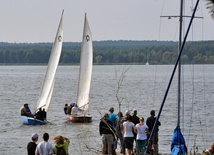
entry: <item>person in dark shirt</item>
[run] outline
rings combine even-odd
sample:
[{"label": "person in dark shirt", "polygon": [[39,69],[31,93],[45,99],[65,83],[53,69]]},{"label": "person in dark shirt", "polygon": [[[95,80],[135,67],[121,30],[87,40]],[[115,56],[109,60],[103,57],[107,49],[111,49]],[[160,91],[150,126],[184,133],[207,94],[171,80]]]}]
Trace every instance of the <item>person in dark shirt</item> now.
[{"label": "person in dark shirt", "polygon": [[27,151],[28,155],[35,155],[36,146],[37,146],[36,142],[38,141],[38,134],[37,133],[33,133],[31,137],[31,141],[28,143],[27,147]]},{"label": "person in dark shirt", "polygon": [[68,104],[66,103],[64,107],[64,112],[66,116],[68,113],[68,109],[67,111],[68,107]]},{"label": "person in dark shirt", "polygon": [[46,120],[46,112],[43,108],[43,111],[42,108],[39,108],[39,110],[34,116],[35,118],[43,121]]},{"label": "person in dark shirt", "polygon": [[[139,122],[139,117],[137,115],[137,111],[136,108],[133,112],[132,119],[132,121],[135,125],[141,122]],[[136,142],[136,134],[134,134],[134,138]]]},{"label": "person in dark shirt", "polygon": [[46,113],[45,108],[43,108],[42,114],[43,120],[44,120],[48,119],[46,118],[47,116],[47,111]]},{"label": "person in dark shirt", "polygon": [[[152,139],[152,144],[149,144],[153,146],[154,150],[153,155],[158,155],[158,136],[159,126],[161,126],[161,124],[158,120],[155,130],[154,128],[154,133]],[[147,118],[146,123],[147,127],[148,126],[149,130],[148,139],[151,133],[156,119],[155,115],[155,111],[153,110],[151,110],[150,113],[151,116]]]},{"label": "person in dark shirt", "polygon": [[[132,117],[132,122],[136,125],[141,122],[139,122],[139,117],[137,115],[137,111],[138,110],[134,109]],[[134,141],[136,142],[136,140],[137,134],[134,132],[133,131],[134,137]],[[136,146],[134,146],[134,152],[136,152]],[[135,144],[136,144],[137,143],[135,143]]]},{"label": "person in dark shirt", "polygon": [[108,121],[108,113],[106,113],[103,118],[102,117],[100,121],[99,128],[100,136],[102,136],[102,153],[105,154],[105,148],[107,144],[108,146],[108,154],[111,154],[112,152],[112,147],[111,147],[114,141],[114,128],[112,127],[112,123],[109,119]]}]

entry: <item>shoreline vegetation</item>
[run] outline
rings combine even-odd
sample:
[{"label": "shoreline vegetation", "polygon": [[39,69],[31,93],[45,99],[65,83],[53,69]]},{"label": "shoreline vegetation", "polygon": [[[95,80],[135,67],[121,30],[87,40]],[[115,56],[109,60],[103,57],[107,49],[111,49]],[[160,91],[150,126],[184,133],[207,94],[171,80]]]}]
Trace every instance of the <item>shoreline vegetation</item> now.
[{"label": "shoreline vegetation", "polygon": [[[178,42],[168,41],[133,41],[125,40],[113,41],[94,41],[93,44],[94,53],[93,64],[96,65],[145,65],[147,62],[151,65],[173,65],[176,60],[178,52],[177,45],[178,47]],[[0,65],[47,65],[47,64],[52,46],[52,43],[14,43],[0,42]],[[188,41],[185,46],[183,54],[181,58],[183,64],[214,64],[214,41]],[[64,42],[63,45],[59,65],[79,65],[81,44],[80,42]]]}]

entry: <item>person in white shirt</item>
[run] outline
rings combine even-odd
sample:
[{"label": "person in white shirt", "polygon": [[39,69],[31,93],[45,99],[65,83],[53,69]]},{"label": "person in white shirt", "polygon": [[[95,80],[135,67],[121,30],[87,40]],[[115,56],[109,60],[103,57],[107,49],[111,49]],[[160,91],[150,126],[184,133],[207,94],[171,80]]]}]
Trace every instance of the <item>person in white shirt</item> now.
[{"label": "person in white shirt", "polygon": [[143,155],[145,154],[147,139],[148,127],[144,122],[144,118],[142,117],[139,118],[140,123],[137,124],[135,128],[135,130],[134,130],[137,135],[136,140],[137,151],[137,155]]},{"label": "person in white shirt", "polygon": [[133,148],[134,136],[133,132],[135,127],[135,125],[132,121],[131,123],[132,119],[132,116],[131,115],[127,115],[127,122],[126,120],[123,124],[122,131],[124,139],[124,142],[126,150],[126,155],[131,155]]},{"label": "person in white shirt", "polygon": [[71,115],[76,115],[80,112],[83,111],[76,105],[78,104],[75,104],[71,111]]},{"label": "person in white shirt", "polygon": [[52,144],[51,144],[48,142],[49,138],[49,134],[48,133],[44,133],[43,136],[43,140],[45,141],[40,142],[37,146],[36,148],[35,155],[52,155],[53,153],[53,149]]}]

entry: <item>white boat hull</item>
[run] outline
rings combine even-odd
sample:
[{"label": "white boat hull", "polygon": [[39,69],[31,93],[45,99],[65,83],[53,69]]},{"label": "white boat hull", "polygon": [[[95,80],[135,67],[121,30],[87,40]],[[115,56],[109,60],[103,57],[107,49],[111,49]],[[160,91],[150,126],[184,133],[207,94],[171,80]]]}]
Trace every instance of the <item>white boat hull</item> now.
[{"label": "white boat hull", "polygon": [[72,122],[81,123],[85,123],[93,121],[92,120],[92,116],[88,115],[81,114],[79,115],[67,115],[67,120]]}]

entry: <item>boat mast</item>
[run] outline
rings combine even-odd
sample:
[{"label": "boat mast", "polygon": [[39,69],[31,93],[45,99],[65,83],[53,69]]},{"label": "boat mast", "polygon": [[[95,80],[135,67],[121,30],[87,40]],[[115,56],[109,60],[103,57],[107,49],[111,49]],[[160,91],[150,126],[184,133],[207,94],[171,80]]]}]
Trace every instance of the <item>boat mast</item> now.
[{"label": "boat mast", "polygon": [[[181,78],[181,59],[179,59],[178,66],[178,84],[177,103],[178,101],[177,105],[178,103],[177,107],[178,105],[177,112],[177,126],[181,127],[180,126],[180,105],[181,91],[180,87],[181,88],[180,84]],[[181,45],[182,41],[182,31],[183,15],[183,0],[181,0],[180,5],[180,15],[179,19],[180,17],[179,22],[180,26],[179,27],[179,41],[178,50],[178,54],[179,54],[181,47],[182,43]]]},{"label": "boat mast", "polygon": [[[171,17],[178,18],[179,18],[179,34],[178,51],[178,55],[180,51],[182,46],[182,38],[183,22],[183,18],[192,18],[192,16],[184,15],[183,14],[184,4],[184,0],[180,0],[180,14],[179,16],[175,15],[171,16],[159,16],[162,17],[167,17],[169,19],[173,18]],[[177,96],[177,118],[178,116],[177,121],[177,126],[181,127],[180,126],[180,109],[181,93],[181,59],[179,59],[178,66],[178,79]],[[194,18],[202,18],[204,17],[200,17],[194,16]]]}]

